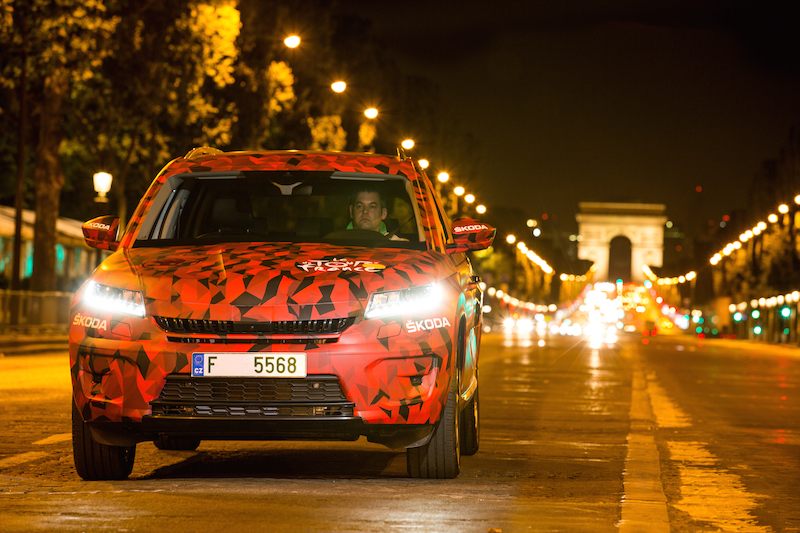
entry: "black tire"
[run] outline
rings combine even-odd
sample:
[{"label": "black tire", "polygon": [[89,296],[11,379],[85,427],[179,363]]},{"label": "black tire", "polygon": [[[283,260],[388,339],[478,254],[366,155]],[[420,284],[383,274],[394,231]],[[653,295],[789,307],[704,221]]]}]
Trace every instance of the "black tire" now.
[{"label": "black tire", "polygon": [[78,475],[85,480],[120,480],[125,479],[131,474],[134,463],[136,446],[125,447],[121,446],[112,446],[101,444],[94,440],[88,426],[83,420],[76,406],[73,401],[72,416],[72,435],[74,462]]},{"label": "black tire", "polygon": [[154,439],[153,443],[158,449],[165,450],[179,450],[188,451],[197,449],[201,442],[201,439],[189,438],[172,437],[161,433],[158,438]]},{"label": "black tire", "polygon": [[461,449],[461,454],[467,456],[474,455],[479,450],[480,430],[479,403],[478,388],[476,388],[472,397],[465,407],[461,414],[461,433],[460,437]]},{"label": "black tire", "polygon": [[459,418],[458,393],[458,374],[454,371],[443,415],[430,440],[426,445],[407,449],[407,468],[410,476],[416,478],[443,479],[452,479],[458,476],[460,469]]}]

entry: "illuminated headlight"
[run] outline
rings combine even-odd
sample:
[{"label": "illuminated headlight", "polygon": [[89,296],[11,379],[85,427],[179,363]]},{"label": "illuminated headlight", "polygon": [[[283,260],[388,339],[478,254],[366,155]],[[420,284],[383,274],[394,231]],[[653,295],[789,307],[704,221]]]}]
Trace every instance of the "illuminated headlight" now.
[{"label": "illuminated headlight", "polygon": [[441,290],[437,284],[432,284],[424,286],[401,290],[376,293],[371,294],[365,313],[365,318],[374,318],[395,315],[424,312],[439,306],[442,300]]},{"label": "illuminated headlight", "polygon": [[127,290],[99,284],[93,281],[90,281],[84,293],[83,300],[87,305],[97,309],[113,313],[119,313],[134,316],[141,318],[145,317],[145,310],[142,293],[138,291]]}]

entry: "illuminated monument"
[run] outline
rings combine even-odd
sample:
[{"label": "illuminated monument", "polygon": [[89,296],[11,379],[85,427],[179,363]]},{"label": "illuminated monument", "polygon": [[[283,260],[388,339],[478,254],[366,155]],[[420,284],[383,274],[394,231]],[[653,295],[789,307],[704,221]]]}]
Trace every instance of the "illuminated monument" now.
[{"label": "illuminated monument", "polygon": [[626,282],[642,283],[645,278],[642,266],[660,267],[663,263],[664,227],[667,220],[665,214],[666,206],[661,204],[585,202],[580,202],[576,219],[579,225],[578,258],[593,261],[595,270],[594,281],[614,281],[621,279]]}]

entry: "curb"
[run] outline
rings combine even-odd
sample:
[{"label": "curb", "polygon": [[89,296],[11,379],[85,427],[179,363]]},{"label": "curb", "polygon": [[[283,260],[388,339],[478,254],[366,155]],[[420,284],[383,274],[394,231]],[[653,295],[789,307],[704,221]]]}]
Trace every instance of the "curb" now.
[{"label": "curb", "polygon": [[45,338],[39,337],[9,339],[0,337],[0,357],[28,355],[34,355],[57,352],[68,352],[68,336],[60,336],[58,337],[49,337]]},{"label": "curb", "polygon": [[68,352],[68,334],[66,325],[40,325],[38,326],[18,326],[13,328],[0,326],[0,357],[28,355],[34,355],[57,352]]}]

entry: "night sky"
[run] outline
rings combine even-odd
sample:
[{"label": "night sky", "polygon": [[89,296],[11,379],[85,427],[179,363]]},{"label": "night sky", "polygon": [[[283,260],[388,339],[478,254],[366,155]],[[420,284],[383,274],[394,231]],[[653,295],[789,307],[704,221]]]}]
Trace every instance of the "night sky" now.
[{"label": "night sky", "polygon": [[466,184],[487,207],[511,206],[523,209],[532,216],[555,215],[561,228],[578,227],[573,218],[579,201],[636,201],[666,203],[668,216],[687,227],[697,219],[713,220],[744,206],[752,178],[764,160],[775,158],[788,141],[790,128],[800,121],[800,16],[775,4],[737,2],[505,1],[421,1],[385,2],[345,0],[346,8],[371,18],[406,72],[425,75],[439,83],[453,112],[484,148],[480,182]]}]

